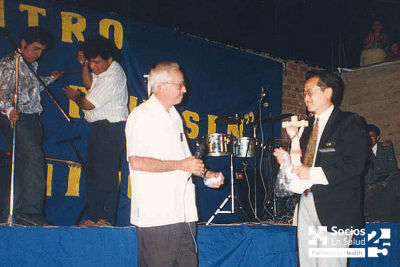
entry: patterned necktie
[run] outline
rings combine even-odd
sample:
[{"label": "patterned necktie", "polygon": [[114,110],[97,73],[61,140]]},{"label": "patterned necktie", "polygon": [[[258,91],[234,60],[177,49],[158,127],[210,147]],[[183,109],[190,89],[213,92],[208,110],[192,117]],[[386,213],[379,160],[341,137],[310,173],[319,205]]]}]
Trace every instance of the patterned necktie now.
[{"label": "patterned necktie", "polygon": [[310,167],[312,167],[313,162],[315,153],[317,140],[318,132],[318,118],[317,118],[314,124],[311,136],[309,141],[307,145],[304,162],[304,164]]}]

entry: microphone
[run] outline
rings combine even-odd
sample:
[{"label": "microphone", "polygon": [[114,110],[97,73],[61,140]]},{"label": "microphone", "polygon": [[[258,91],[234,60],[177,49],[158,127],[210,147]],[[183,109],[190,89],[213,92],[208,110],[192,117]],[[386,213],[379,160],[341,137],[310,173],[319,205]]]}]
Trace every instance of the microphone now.
[{"label": "microphone", "polygon": [[203,158],[205,154],[206,154],[208,149],[204,139],[204,137],[203,137],[196,140],[196,149],[195,158],[199,159]]},{"label": "microphone", "polygon": [[261,86],[261,89],[260,102],[265,96],[266,95],[264,86]]},{"label": "microphone", "polygon": [[265,102],[263,104],[264,107],[266,108],[270,106],[269,103],[269,101],[267,93],[265,93]]},{"label": "microphone", "polygon": [[201,153],[199,149],[199,145],[200,144],[196,143],[196,150],[195,157],[196,159],[200,159],[201,157]]},{"label": "microphone", "polygon": [[269,106],[268,96],[265,90],[264,86],[261,86],[261,90],[260,101],[261,103],[265,97],[265,100],[263,104],[263,107],[268,108],[266,107],[270,107]]}]

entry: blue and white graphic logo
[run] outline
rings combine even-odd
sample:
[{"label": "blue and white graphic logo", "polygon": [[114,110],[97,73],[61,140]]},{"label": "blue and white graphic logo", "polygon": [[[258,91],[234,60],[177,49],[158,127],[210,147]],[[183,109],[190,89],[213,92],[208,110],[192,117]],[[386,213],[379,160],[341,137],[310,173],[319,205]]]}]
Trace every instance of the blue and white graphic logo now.
[{"label": "blue and white graphic logo", "polygon": [[388,248],[386,248],[390,246],[390,240],[391,234],[390,229],[380,229],[377,231],[373,231],[369,234],[368,235],[368,257],[376,257],[387,256],[388,254]]},{"label": "blue and white graphic logo", "polygon": [[364,257],[381,257],[388,256],[390,247],[391,229],[385,228],[373,230],[368,233],[366,229],[341,229],[337,230],[337,227],[332,227],[333,231],[329,233],[327,231],[327,227],[321,226],[315,227],[309,226],[309,244],[314,246],[309,248],[309,257],[355,257],[359,258]]},{"label": "blue and white graphic logo", "polygon": [[309,245],[319,245],[317,244],[327,245],[327,234],[326,236],[327,231],[327,227],[325,226],[318,226],[312,227],[314,226],[309,226]]}]

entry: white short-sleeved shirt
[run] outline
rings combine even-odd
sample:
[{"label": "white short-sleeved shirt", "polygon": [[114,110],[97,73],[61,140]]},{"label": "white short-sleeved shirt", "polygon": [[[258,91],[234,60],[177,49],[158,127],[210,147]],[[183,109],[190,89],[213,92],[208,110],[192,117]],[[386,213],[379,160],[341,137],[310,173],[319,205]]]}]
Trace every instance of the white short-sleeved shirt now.
[{"label": "white short-sleeved shirt", "polygon": [[[148,227],[165,225],[183,222],[192,222],[198,220],[196,204],[195,203],[195,188],[192,182],[190,173],[184,171],[156,172],[135,171],[129,165],[132,190],[131,211],[131,223],[140,227]],[[148,157],[163,160],[180,160],[191,156],[183,128],[182,119],[174,106],[167,112],[157,98],[153,95],[150,99],[133,110],[128,119],[126,124],[127,152],[127,157],[133,156]]]},{"label": "white short-sleeved shirt", "polygon": [[127,119],[129,113],[127,108],[128,100],[127,79],[124,71],[120,64],[115,61],[114,60],[106,71],[98,75],[92,73],[93,81],[86,99],[92,103],[95,107],[94,109],[85,111],[85,119],[90,123],[101,120],[107,120],[113,123],[123,121]]}]

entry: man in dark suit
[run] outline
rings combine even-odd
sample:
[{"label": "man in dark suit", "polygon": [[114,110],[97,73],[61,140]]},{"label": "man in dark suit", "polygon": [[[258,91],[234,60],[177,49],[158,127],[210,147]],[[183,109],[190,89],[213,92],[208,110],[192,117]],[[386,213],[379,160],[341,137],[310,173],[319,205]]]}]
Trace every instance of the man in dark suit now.
[{"label": "man in dark suit", "polygon": [[[347,248],[350,244],[354,230],[362,227],[364,222],[362,208],[361,176],[366,159],[367,151],[367,137],[363,121],[357,114],[341,111],[339,107],[343,96],[344,86],[342,79],[334,73],[327,71],[309,71],[306,75],[306,80],[303,95],[308,111],[315,115],[308,119],[309,125],[304,131],[300,141],[303,158],[303,165],[293,168],[293,172],[301,179],[312,185],[301,196],[299,207],[298,222],[298,239],[300,267],[325,266],[346,266],[347,259],[342,257],[314,257],[308,253],[316,248]],[[274,154],[280,164],[287,152],[280,148],[275,150]],[[347,230],[345,234],[335,234],[341,230]]]},{"label": "man in dark suit", "polygon": [[365,179],[366,186],[369,186],[375,183],[384,182],[390,175],[394,173],[398,170],[398,166],[396,157],[394,151],[394,147],[391,141],[379,142],[380,138],[380,130],[378,126],[371,124],[367,124],[367,131],[369,135],[371,144],[371,151],[369,160],[369,164],[368,173]]},{"label": "man in dark suit", "polygon": [[380,138],[380,130],[376,125],[368,124],[366,128],[370,139],[370,148],[368,162],[366,167],[367,173],[365,177],[365,213],[367,221],[399,221],[400,212],[399,214],[400,208],[398,204],[400,197],[400,175],[394,150],[393,144],[389,139],[383,142],[379,142]]}]

